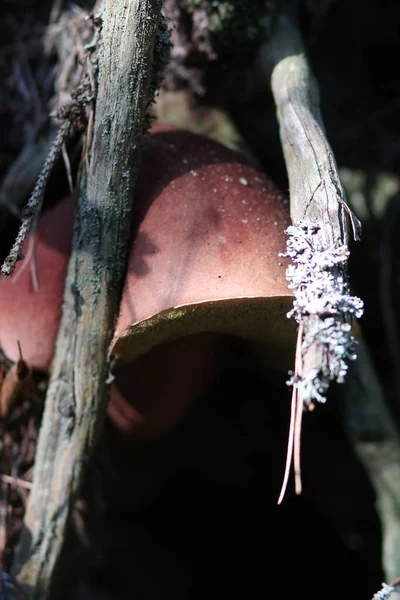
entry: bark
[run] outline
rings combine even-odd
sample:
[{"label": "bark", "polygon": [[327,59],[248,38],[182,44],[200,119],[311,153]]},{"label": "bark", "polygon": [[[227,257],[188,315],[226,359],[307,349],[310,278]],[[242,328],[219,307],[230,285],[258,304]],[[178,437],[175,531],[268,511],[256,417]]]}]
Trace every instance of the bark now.
[{"label": "bark", "polygon": [[[315,400],[324,401],[329,381],[335,379],[342,383],[348,369],[344,361],[355,358],[354,349],[359,357],[352,366],[343,393],[342,413],[344,426],[355,452],[365,467],[377,497],[377,506],[383,528],[383,563],[387,580],[391,581],[399,576],[400,534],[400,437],[384,398],[382,389],[363,338],[354,348],[350,333],[350,322],[353,317],[362,315],[362,301],[349,295],[346,268],[348,254],[347,247],[351,234],[358,240],[361,225],[346,204],[344,192],[339,179],[335,158],[327,140],[320,111],[318,86],[311,72],[301,40],[295,27],[282,18],[263,52],[271,73],[271,85],[277,108],[282,145],[289,178],[291,215],[294,226],[290,234],[295,243],[289,242],[289,254],[298,265],[288,278],[301,283],[296,288],[296,301],[293,313],[300,324],[299,333],[301,344],[293,384],[298,386],[306,404],[312,405]],[[329,286],[317,282],[320,276],[328,280]]]},{"label": "bark", "polygon": [[[354,316],[361,316],[362,304],[360,300],[350,296],[346,270],[348,254],[348,244],[352,227],[354,238],[359,239],[360,224],[347,206],[333,153],[326,136],[319,106],[319,93],[317,83],[311,72],[297,28],[285,18],[281,17],[265,50],[271,73],[271,86],[277,108],[282,146],[289,179],[291,216],[294,227],[289,229],[288,254],[295,264],[295,269],[288,271],[288,278],[296,296],[293,315],[302,327],[301,365],[298,370],[298,380],[294,382],[301,390],[305,405],[324,400],[330,380],[342,380],[346,369],[346,360],[352,357],[352,341],[350,333],[346,341],[340,339]],[[338,351],[343,342],[345,347],[342,354]]]},{"label": "bark", "polygon": [[89,176],[84,176],[78,206],[73,248],[67,275],[62,316],[36,456],[34,480],[19,548],[13,567],[13,573],[28,592],[28,597],[42,600],[59,597],[52,586],[66,540],[74,503],[80,490],[85,470],[103,427],[108,392],[106,384],[109,372],[107,354],[119,305],[126,265],[130,232],[130,217],[135,182],[139,168],[140,142],[149,101],[154,86],[153,61],[155,42],[161,12],[161,0],[106,0],[102,20],[102,33],[96,110]]},{"label": "bark", "polygon": [[282,146],[289,179],[292,226],[288,228],[287,256],[294,263],[287,268],[287,278],[295,296],[293,308],[288,316],[293,316],[299,324],[295,366],[289,382],[293,387],[291,420],[285,476],[278,504],[283,500],[292,460],[294,464],[296,493],[301,493],[300,445],[301,425],[303,407],[311,409],[319,402],[325,402],[331,381],[343,382],[348,368],[348,362],[355,359],[351,322],[354,317],[360,317],[363,309],[361,299],[351,296],[347,277],[348,243],[352,224],[354,238],[358,239],[361,225],[347,206],[343,189],[339,179],[335,158],[326,136],[320,112],[318,85],[311,72],[301,39],[295,24],[282,15],[273,28],[269,39],[261,53],[262,63],[271,79],[271,87],[277,110]]}]

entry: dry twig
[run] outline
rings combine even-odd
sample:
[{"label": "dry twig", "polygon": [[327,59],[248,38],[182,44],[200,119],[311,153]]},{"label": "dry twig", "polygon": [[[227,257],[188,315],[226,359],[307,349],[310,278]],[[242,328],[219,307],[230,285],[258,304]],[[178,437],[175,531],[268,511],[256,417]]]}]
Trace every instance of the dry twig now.
[{"label": "dry twig", "polygon": [[69,135],[72,125],[79,130],[85,129],[87,122],[86,111],[86,107],[93,99],[92,94],[87,92],[88,88],[88,82],[84,79],[72,96],[72,101],[67,105],[61,108],[57,116],[63,121],[54,140],[51,150],[46,159],[34,189],[27,204],[22,211],[22,223],[13,246],[10,251],[1,268],[1,274],[6,277],[12,276],[16,267],[17,262],[23,259],[22,249],[29,233],[37,219],[41,209],[44,194],[47,184],[55,163],[58,158]]},{"label": "dry twig", "polygon": [[[85,11],[76,7],[60,19],[60,23],[51,25],[46,39],[47,53],[57,47],[63,66],[56,79],[56,94],[52,101],[52,105],[61,124],[55,137],[28,202],[22,211],[22,222],[15,242],[1,269],[1,274],[6,277],[10,277],[14,272],[17,262],[23,258],[22,249],[28,234],[35,226],[40,212],[46,187],[54,166],[61,153],[63,153],[67,171],[68,180],[71,186],[71,174],[69,170],[69,163],[63,151],[72,127],[81,132],[85,129],[90,118],[91,111],[88,107],[94,99],[95,87],[93,71],[96,64],[94,53],[96,46],[94,41],[97,37],[97,30]],[[62,61],[64,52],[69,52],[67,60]]]},{"label": "dry twig", "polygon": [[[296,353],[295,369],[288,383],[294,387],[293,402],[297,405],[296,416],[292,423],[289,436],[289,449],[295,453],[296,493],[301,491],[299,452],[302,407],[312,409],[317,402],[324,402],[331,381],[343,382],[347,371],[347,362],[355,358],[351,326],[353,318],[361,316],[363,306],[361,300],[350,295],[346,270],[348,253],[349,223],[352,225],[354,237],[358,240],[360,224],[345,203],[345,195],[339,180],[335,159],[326,137],[320,113],[317,83],[312,76],[300,37],[295,26],[281,16],[264,51],[266,60],[271,70],[271,85],[277,109],[282,145],[289,178],[292,225],[287,232],[289,236],[286,255],[295,263],[288,268],[287,276],[295,295],[294,308],[288,316],[293,316],[299,324],[298,333],[302,349]],[[285,484],[278,499],[281,503],[285,490]],[[292,465],[289,459],[287,469]],[[284,479],[286,485],[287,472]]]}]

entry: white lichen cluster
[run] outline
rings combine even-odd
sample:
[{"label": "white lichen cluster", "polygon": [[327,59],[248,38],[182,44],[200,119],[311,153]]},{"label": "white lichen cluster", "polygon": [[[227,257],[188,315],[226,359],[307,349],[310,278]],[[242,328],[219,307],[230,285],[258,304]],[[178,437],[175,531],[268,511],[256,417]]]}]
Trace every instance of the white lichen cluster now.
[{"label": "white lichen cluster", "polygon": [[398,589],[384,583],[381,585],[383,586],[381,590],[374,595],[372,600],[390,600],[392,593],[397,592],[398,592]]},{"label": "white lichen cluster", "polygon": [[286,232],[289,236],[286,253],[282,256],[290,258],[293,263],[287,269],[286,275],[289,282],[289,287],[294,290],[295,297],[293,308],[288,314],[288,318],[294,317],[299,324],[304,323],[304,335],[301,347],[301,353],[303,358],[312,345],[322,351],[322,361],[300,375],[292,373],[288,384],[298,387],[306,406],[310,406],[317,402],[325,402],[327,390],[332,381],[343,382],[348,369],[348,362],[355,359],[355,341],[352,335],[352,318],[360,318],[363,312],[363,302],[357,297],[351,296],[346,271],[346,264],[349,256],[349,252],[346,245],[336,248],[324,248],[320,242],[319,227],[309,223],[301,222],[296,226],[290,226]]}]

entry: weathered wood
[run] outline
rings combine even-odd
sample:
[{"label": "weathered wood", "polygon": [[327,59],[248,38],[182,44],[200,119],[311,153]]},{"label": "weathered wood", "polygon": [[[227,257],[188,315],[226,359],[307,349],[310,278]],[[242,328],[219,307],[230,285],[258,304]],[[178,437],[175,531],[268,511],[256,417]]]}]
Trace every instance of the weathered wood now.
[{"label": "weathered wood", "polygon": [[295,30],[284,24],[274,37],[271,46],[270,57],[275,56],[276,65],[272,73],[271,82],[279,117],[281,138],[289,180],[291,216],[294,224],[307,220],[321,227],[320,235],[325,246],[335,246],[347,243],[349,239],[346,215],[343,205],[345,197],[338,175],[334,156],[326,137],[319,106],[319,93],[317,84],[312,74],[300,40],[297,36]]},{"label": "weathered wood", "polygon": [[[347,206],[333,153],[327,140],[320,111],[318,86],[312,74],[297,30],[287,19],[281,18],[266,49],[271,70],[271,87],[274,95],[280,127],[280,133],[290,185],[290,208],[294,227],[290,234],[294,239],[291,256],[296,261],[304,252],[303,243],[310,245],[310,257],[319,261],[313,272],[306,272],[308,264],[302,270],[305,277],[300,285],[294,283],[298,303],[294,313],[299,322],[303,321],[302,366],[303,380],[316,369],[323,380],[323,372],[329,378],[332,367],[332,348],[318,336],[318,330],[326,325],[326,318],[331,316],[338,322],[350,323],[353,315],[362,307],[362,302],[350,297],[346,273],[347,249],[352,224],[354,236],[358,239],[360,226],[358,221]],[[316,382],[316,389],[303,390],[304,401],[312,403],[317,400],[320,393]],[[318,271],[324,271],[333,276],[329,286],[322,278],[317,282]],[[297,237],[303,237],[302,227],[308,227],[298,248]],[[318,288],[311,293],[310,287],[319,284]],[[317,302],[325,294],[324,302]],[[335,298],[328,297],[333,293],[337,294]]]},{"label": "weathered wood", "polygon": [[365,341],[361,338],[358,349],[358,359],[351,369],[343,394],[341,405],[344,426],[350,441],[369,477],[376,495],[378,511],[382,526],[382,561],[386,581],[393,581],[399,577],[400,571],[400,436],[386,403],[381,385],[378,379]]},{"label": "weathered wood", "polygon": [[106,0],[103,15],[98,88],[90,170],[89,177],[84,176],[78,208],[72,255],[69,264],[62,317],[36,456],[34,480],[18,552],[12,572],[28,592],[28,597],[36,599],[57,598],[57,591],[51,589],[54,577],[65,542],[74,502],[80,489],[86,466],[102,429],[107,399],[106,381],[108,376],[107,352],[120,300],[127,260],[131,208],[140,155],[140,141],[150,97],[154,90],[153,58],[156,35],[161,13],[161,0]]},{"label": "weathered wood", "polygon": [[[316,389],[304,388],[301,379],[314,372],[331,379],[343,380],[346,370],[337,377],[332,377],[332,358],[329,354],[338,350],[338,345],[348,345],[348,357],[345,352],[341,358],[348,359],[351,352],[350,319],[363,309],[361,302],[350,296],[346,272],[347,246],[351,231],[357,240],[359,223],[347,207],[333,153],[326,138],[319,108],[319,96],[317,84],[311,73],[300,37],[289,21],[282,19],[270,41],[265,47],[264,59],[272,71],[271,84],[277,108],[283,149],[289,178],[292,223],[300,230],[305,223],[316,227],[315,233],[302,237],[304,245],[293,249],[304,253],[310,260],[311,270],[307,272],[307,265],[300,263],[302,279],[296,293],[301,305],[294,312],[303,329],[300,365],[296,373],[304,401],[312,404],[324,391],[323,386]],[[399,577],[400,532],[400,437],[384,399],[382,390],[364,340],[360,339],[357,351],[359,358],[352,366],[343,395],[342,411],[344,426],[354,449],[367,471],[377,497],[377,505],[383,528],[383,560],[387,581]],[[324,269],[331,279],[332,286],[317,285],[319,264],[311,265],[311,261],[318,255]],[[345,325],[345,336],[328,339]],[[319,337],[320,327],[328,329],[328,336]],[[340,301],[332,304],[327,291]],[[341,252],[344,260],[334,261],[335,256],[340,257]],[[324,265],[324,255],[329,257],[328,264]],[[333,319],[327,328],[327,319]]]},{"label": "weathered wood", "polygon": [[287,277],[296,297],[291,314],[299,324],[296,362],[291,382],[293,386],[293,407],[287,466],[281,499],[285,489],[290,461],[294,459],[297,493],[301,492],[300,465],[300,440],[302,406],[313,408],[317,402],[324,402],[331,381],[342,382],[346,374],[348,361],[355,358],[351,325],[352,319],[362,315],[362,301],[350,295],[347,273],[348,243],[352,224],[354,237],[358,238],[360,226],[358,221],[346,205],[344,192],[340,182],[333,152],[327,140],[320,112],[318,86],[311,72],[298,31],[286,17],[280,17],[264,49],[262,59],[271,78],[271,86],[276,105],[282,146],[289,179],[291,216],[293,224],[287,231],[289,235],[287,254],[294,264],[287,269]]}]

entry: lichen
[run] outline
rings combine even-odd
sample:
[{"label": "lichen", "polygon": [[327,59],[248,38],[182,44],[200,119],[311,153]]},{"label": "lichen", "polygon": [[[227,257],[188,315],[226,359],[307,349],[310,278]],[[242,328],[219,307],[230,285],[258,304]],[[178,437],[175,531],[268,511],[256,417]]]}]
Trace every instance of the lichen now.
[{"label": "lichen", "polygon": [[318,240],[319,226],[300,221],[296,226],[290,226],[286,232],[289,236],[286,253],[282,255],[291,259],[293,264],[288,266],[286,274],[290,288],[294,290],[295,298],[292,309],[287,316],[292,317],[300,324],[308,319],[308,326],[304,328],[305,334],[302,340],[301,353],[303,357],[312,345],[323,350],[323,359],[320,365],[301,375],[290,373],[288,384],[299,388],[305,405],[309,406],[316,402],[325,402],[327,391],[332,380],[343,384],[348,368],[348,362],[356,359],[356,342],[352,334],[352,323],[355,318],[361,318],[363,311],[363,302],[357,296],[351,296],[346,269],[349,252],[346,244],[336,248],[324,248]]},{"label": "lichen", "polygon": [[384,583],[382,585],[382,589],[376,593],[373,597],[373,600],[390,600],[391,594],[394,592],[400,591],[396,588],[391,586]]}]

